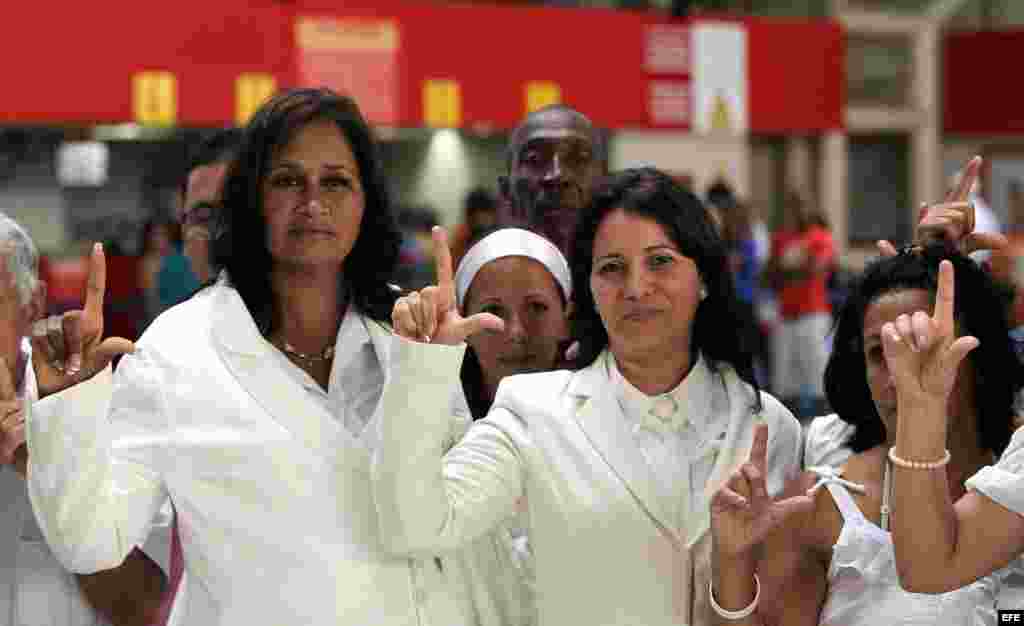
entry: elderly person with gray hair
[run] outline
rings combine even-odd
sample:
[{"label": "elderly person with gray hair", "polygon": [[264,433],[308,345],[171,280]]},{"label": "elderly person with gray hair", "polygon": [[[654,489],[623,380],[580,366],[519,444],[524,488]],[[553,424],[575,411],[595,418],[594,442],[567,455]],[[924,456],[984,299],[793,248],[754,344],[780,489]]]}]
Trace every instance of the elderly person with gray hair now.
[{"label": "elderly person with gray hair", "polygon": [[[90,626],[97,624],[150,624],[162,592],[164,577],[158,566],[138,549],[118,568],[94,575],[75,577],[60,566],[43,539],[28,498],[24,478],[31,467],[25,443],[25,416],[29,411],[43,416],[55,409],[54,398],[71,393],[76,403],[96,401],[90,396],[111,394],[110,386],[97,385],[88,389],[73,386],[84,374],[104,369],[114,355],[132,349],[131,343],[120,338],[101,341],[104,268],[102,249],[96,247],[91,258],[90,285],[84,310],[44,319],[45,286],[38,276],[38,253],[30,237],[16,222],[0,212],[0,460],[6,467],[0,467],[0,501],[5,503],[0,514],[0,584],[0,625]],[[159,540],[146,548],[165,561],[170,549]]]}]

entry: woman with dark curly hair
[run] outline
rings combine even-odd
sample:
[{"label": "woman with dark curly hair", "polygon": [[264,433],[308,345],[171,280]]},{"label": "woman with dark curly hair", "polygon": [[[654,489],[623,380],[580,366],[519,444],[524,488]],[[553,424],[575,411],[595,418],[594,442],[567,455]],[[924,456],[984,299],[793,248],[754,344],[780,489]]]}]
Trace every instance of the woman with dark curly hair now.
[{"label": "woman with dark curly hair", "polygon": [[772,490],[781,490],[785,474],[799,469],[800,425],[778,401],[757,389],[750,355],[744,347],[724,245],[700,201],[665,174],[650,168],[618,172],[598,188],[577,226],[570,260],[579,351],[575,369],[503,377],[488,415],[471,426],[466,436],[445,454],[449,399],[469,335],[502,329],[503,320],[483,312],[464,319],[457,306],[449,252],[442,230],[435,231],[439,284],[398,300],[393,317],[396,332],[408,339],[395,344],[395,385],[387,385],[382,398],[382,442],[374,463],[375,496],[387,547],[399,554],[421,554],[456,548],[495,528],[524,501],[534,563],[538,624],[644,625],[709,624],[713,618],[705,590],[710,576],[708,488],[724,478],[747,453],[755,420],[766,420],[773,434],[768,453],[776,470],[768,477]]},{"label": "woman with dark curly hair", "polygon": [[[1002,577],[995,574],[939,597],[906,592],[906,581],[898,570],[890,527],[916,516],[893,488],[901,470],[892,453],[908,417],[894,382],[898,377],[886,355],[884,330],[905,315],[942,305],[943,266],[956,267],[957,307],[951,313],[959,334],[977,336],[982,343],[954,376],[954,391],[944,409],[947,427],[943,431],[943,445],[950,450],[942,497],[955,500],[965,493],[965,481],[1006,448],[1013,428],[1015,394],[1024,380],[1024,370],[1007,339],[1006,311],[1002,292],[973,261],[940,245],[917,247],[870,265],[852,291],[839,316],[824,383],[830,404],[853,432],[849,445],[854,453],[839,470],[812,468],[818,479],[807,495],[790,498],[790,506],[803,509],[780,524],[768,514],[780,505],[760,496],[757,475],[764,470],[764,461],[752,457],[750,470],[736,474],[715,497],[713,507],[717,561],[714,592],[717,602],[742,618],[729,623],[857,626],[863,624],[996,624],[995,604]],[[757,611],[738,610],[750,604],[760,594]]]},{"label": "woman with dark curly hair", "polygon": [[187,580],[182,624],[349,624],[356,625],[475,624],[470,599],[459,590],[458,576],[432,555],[398,559],[384,552],[371,490],[370,463],[377,441],[374,414],[390,364],[392,334],[386,323],[396,297],[388,283],[400,248],[370,130],[353,100],[323,90],[301,89],[281,93],[264,105],[248,124],[227,178],[212,252],[221,277],[187,301],[160,316],[117,369],[111,406],[67,405],[58,420],[30,424],[30,493],[46,538],[67,569],[84,573],[115,567],[147,534],[152,517],[169,498],[178,517]]}]

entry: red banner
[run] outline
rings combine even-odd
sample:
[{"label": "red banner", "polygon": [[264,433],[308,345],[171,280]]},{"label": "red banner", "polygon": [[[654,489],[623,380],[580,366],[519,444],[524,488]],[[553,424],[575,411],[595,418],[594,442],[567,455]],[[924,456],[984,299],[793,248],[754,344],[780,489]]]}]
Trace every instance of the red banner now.
[{"label": "red banner", "polygon": [[[288,3],[271,0],[181,0],[164,13],[140,13],[137,2],[107,0],[101,3],[65,3],[57,13],[46,3],[15,3],[6,8],[5,23],[33,26],[8,29],[1,41],[0,73],[4,78],[0,123],[85,123],[134,121],[138,110],[157,123],[204,126],[232,124],[251,104],[236,101],[252,89],[240,89],[240,76],[259,77],[258,85],[326,84],[354,94],[374,123],[418,128],[431,116],[441,124],[511,128],[533,107],[558,100],[579,108],[605,128],[688,128],[692,118],[690,23],[672,23],[643,12],[586,9],[420,4],[383,0],[294,0]],[[749,132],[809,132],[842,126],[842,34],[838,25],[823,21],[788,22],[757,20],[738,22],[749,27]],[[138,93],[149,94],[144,106],[137,106]],[[134,78],[145,73],[147,83]]]},{"label": "red banner", "polygon": [[[1007,73],[1012,65],[1012,59],[1019,58],[1024,44],[1024,30],[1008,31],[962,32],[948,34],[945,39],[944,80],[945,130],[953,134],[1024,135],[1024,86]],[[995,69],[994,64],[1008,61],[1011,66]],[[1004,76],[1009,80],[998,80]]]}]

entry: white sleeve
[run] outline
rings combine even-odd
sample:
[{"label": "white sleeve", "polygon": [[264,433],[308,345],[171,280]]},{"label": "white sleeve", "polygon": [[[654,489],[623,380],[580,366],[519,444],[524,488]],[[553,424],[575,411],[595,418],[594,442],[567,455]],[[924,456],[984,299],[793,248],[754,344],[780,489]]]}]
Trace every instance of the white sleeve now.
[{"label": "white sleeve", "polygon": [[1024,426],[1016,430],[1008,446],[995,466],[986,466],[965,482],[967,490],[976,491],[1003,506],[1019,514],[1024,515]]},{"label": "white sleeve", "polygon": [[474,423],[464,438],[446,453],[451,431],[449,403],[450,390],[457,379],[464,349],[417,344],[395,336],[390,371],[378,409],[381,434],[373,465],[373,485],[382,539],[389,550],[399,554],[433,555],[458,548],[488,532],[513,513],[522,489],[521,465],[510,436],[493,421],[501,409],[492,412],[487,419]]},{"label": "white sleeve", "polygon": [[764,415],[769,426],[769,436],[766,461],[767,468],[766,489],[773,496],[782,493],[788,481],[799,475],[802,452],[801,426],[789,410],[772,396],[762,393]]},{"label": "white sleeve", "polygon": [[837,414],[831,414],[814,418],[808,426],[805,433],[804,458],[803,467],[814,467],[827,466],[837,468],[843,465],[853,453],[847,444],[854,433],[855,427],[839,418]]},{"label": "white sleeve", "polygon": [[29,453],[27,489],[40,528],[54,554],[66,569],[75,573],[92,573],[118,567],[135,546],[143,544],[152,521],[167,497],[157,466],[165,412],[160,368],[138,348],[136,353],[122,358],[111,389],[109,368],[92,379],[48,398],[45,412],[28,411],[27,438]]}]

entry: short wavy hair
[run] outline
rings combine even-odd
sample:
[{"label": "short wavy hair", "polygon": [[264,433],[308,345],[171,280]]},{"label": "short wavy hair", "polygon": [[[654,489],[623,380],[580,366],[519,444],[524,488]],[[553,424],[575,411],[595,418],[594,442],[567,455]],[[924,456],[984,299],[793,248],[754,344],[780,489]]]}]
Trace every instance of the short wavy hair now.
[{"label": "short wavy hair", "polygon": [[327,119],[335,123],[350,145],[355,156],[365,197],[365,207],[355,244],[345,261],[346,271],[341,274],[342,292],[362,314],[379,321],[389,321],[397,293],[387,284],[397,265],[401,236],[395,224],[372,132],[354,100],[325,89],[293,89],[278,94],[260,108],[243,131],[241,141],[224,183],[223,210],[217,212],[218,221],[212,248],[214,263],[227,271],[229,281],[238,291],[263,334],[270,333],[275,311],[270,278],[273,262],[268,244],[261,186],[268,172],[271,156],[287,144],[301,129],[315,121]]},{"label": "short wavy hair", "polygon": [[981,343],[967,357],[973,366],[975,402],[979,419],[978,430],[981,447],[1000,455],[1012,435],[1016,394],[1024,382],[1024,366],[1017,357],[1010,339],[1005,294],[984,271],[968,258],[950,250],[940,243],[921,249],[908,249],[894,257],[880,259],[869,266],[850,292],[838,315],[832,349],[824,377],[826,395],[831,406],[841,419],[856,428],[848,445],[858,454],[886,442],[887,432],[873,401],[867,378],[863,339],[864,317],[869,305],[883,295],[903,290],[922,289],[935,296],[937,291],[939,263],[947,259],[953,264],[955,276],[954,315],[963,334],[975,336]]}]

